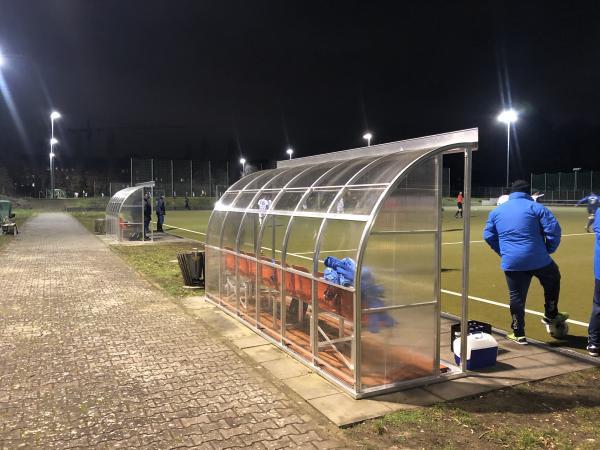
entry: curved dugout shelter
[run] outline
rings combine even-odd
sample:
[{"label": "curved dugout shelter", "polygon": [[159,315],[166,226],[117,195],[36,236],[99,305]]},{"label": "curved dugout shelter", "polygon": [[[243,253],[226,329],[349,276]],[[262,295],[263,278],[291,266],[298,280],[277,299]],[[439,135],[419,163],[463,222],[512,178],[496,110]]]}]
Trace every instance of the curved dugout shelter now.
[{"label": "curved dugout shelter", "polygon": [[[206,296],[213,302],[295,357],[357,398],[406,386],[429,383],[441,377],[456,376],[461,370],[440,359],[440,302],[442,179],[442,156],[447,153],[465,152],[465,204],[469,205],[471,151],[477,148],[477,128],[416,139],[279,162],[277,168],[253,173],[239,180],[217,202],[209,222],[206,241]],[[465,250],[462,269],[468,267],[469,211],[465,208]],[[463,292],[467,292],[468,270],[463,270]],[[466,294],[463,294],[463,320],[466,316]]]},{"label": "curved dugout shelter", "polygon": [[[152,200],[152,193],[155,183],[151,181],[122,189],[115,193],[108,202],[105,219],[106,235],[118,241],[144,241],[144,193],[149,192]],[[153,239],[151,230],[148,238]]]}]

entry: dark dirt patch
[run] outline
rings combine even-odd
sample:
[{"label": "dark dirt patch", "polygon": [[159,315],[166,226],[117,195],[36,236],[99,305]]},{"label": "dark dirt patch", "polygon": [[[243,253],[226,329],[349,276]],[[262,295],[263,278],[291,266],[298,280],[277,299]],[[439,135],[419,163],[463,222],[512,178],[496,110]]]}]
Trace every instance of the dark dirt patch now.
[{"label": "dark dirt patch", "polygon": [[600,368],[593,368],[463,399],[434,406],[395,413],[356,426],[345,431],[348,437],[355,441],[358,448],[390,448],[499,449],[503,448],[520,449],[600,449],[600,388]]}]

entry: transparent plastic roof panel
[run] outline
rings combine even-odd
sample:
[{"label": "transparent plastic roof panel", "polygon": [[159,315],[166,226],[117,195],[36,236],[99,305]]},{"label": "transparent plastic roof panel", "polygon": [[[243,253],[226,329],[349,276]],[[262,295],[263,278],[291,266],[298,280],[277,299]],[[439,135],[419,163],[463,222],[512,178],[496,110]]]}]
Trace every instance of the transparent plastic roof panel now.
[{"label": "transparent plastic roof panel", "polygon": [[155,182],[149,182],[126,188],[115,193],[109,201],[106,210],[105,223],[106,235],[118,241],[142,241],[146,238],[152,241],[152,233],[148,230],[144,231],[144,197],[145,193],[151,194],[148,201],[151,208],[152,200],[152,189]]},{"label": "transparent plastic roof panel", "polygon": [[[356,398],[431,382],[442,377],[456,376],[463,370],[440,358],[441,186],[442,156],[449,153],[465,153],[465,201],[469,200],[471,152],[477,148],[477,128],[451,133],[279,162],[277,168],[253,173],[236,182],[217,202],[209,222],[206,241],[206,293],[208,299]],[[467,228],[469,215],[467,211],[465,217]]]}]

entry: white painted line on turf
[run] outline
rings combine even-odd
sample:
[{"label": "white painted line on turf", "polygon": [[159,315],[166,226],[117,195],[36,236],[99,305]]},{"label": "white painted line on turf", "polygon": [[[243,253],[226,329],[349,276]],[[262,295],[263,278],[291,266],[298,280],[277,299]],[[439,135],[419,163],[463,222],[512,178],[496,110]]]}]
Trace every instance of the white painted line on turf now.
[{"label": "white painted line on turf", "polygon": [[[572,234],[565,234],[561,236],[564,237],[581,236],[590,235],[595,236],[595,233],[574,233]],[[454,245],[461,244],[464,242],[460,241],[456,241],[458,242],[450,242],[442,243],[442,245]],[[481,243],[486,242],[483,240],[473,240],[475,241],[470,241],[470,243]]]},{"label": "white painted line on turf", "polygon": [[589,233],[585,232],[587,233],[578,233],[568,234],[562,235],[562,237],[579,236],[584,236],[586,235],[595,236],[595,233]]},{"label": "white painted line on turf", "polygon": [[[469,299],[509,309],[510,307],[509,305],[494,301],[478,297],[472,296],[468,296]],[[587,327],[590,325],[587,323],[578,321],[571,319],[567,319],[567,322],[571,324],[578,325],[583,327]],[[440,292],[455,296],[462,297],[461,293],[451,291],[443,289],[442,288]],[[537,311],[531,310],[526,308],[524,312],[534,315],[542,317],[545,315]]]},{"label": "white painted line on turf", "polygon": [[[175,226],[167,224],[168,223],[163,223],[164,226],[185,231],[188,232],[196,234],[198,234],[206,236],[206,233],[204,233]],[[153,224],[156,224],[156,222],[152,221]]]},{"label": "white painted line on turf", "polygon": [[[442,245],[453,245],[460,244],[464,243],[461,241],[457,241],[459,242],[452,242],[442,243]],[[470,241],[471,245],[473,243],[482,243],[486,241],[482,240],[478,240],[476,241]]]},{"label": "white painted line on turf", "polygon": [[[322,251],[320,252],[321,254],[326,253],[348,252],[353,251],[357,251],[357,249],[342,249],[340,250]],[[295,255],[299,255],[310,254],[315,253],[313,252],[300,252],[295,254]]]}]

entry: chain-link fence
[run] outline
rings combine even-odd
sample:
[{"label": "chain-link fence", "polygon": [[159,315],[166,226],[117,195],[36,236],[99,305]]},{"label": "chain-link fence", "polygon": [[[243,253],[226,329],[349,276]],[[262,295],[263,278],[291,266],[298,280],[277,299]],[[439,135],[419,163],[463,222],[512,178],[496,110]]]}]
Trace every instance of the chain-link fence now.
[{"label": "chain-link fence", "polygon": [[591,192],[600,192],[600,172],[586,171],[588,172],[575,171],[571,172],[545,173],[531,175],[531,191],[543,193],[545,202],[570,202],[581,199]]}]

